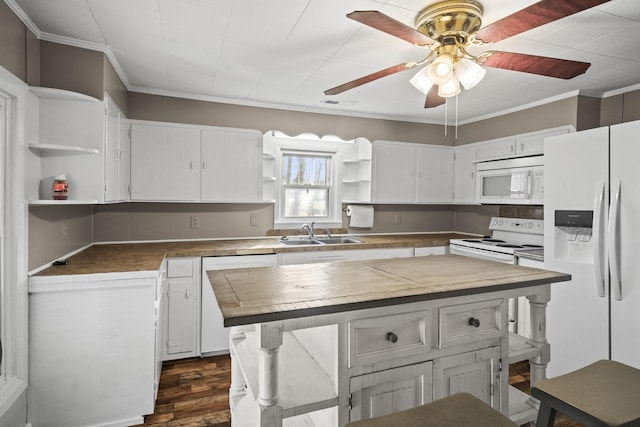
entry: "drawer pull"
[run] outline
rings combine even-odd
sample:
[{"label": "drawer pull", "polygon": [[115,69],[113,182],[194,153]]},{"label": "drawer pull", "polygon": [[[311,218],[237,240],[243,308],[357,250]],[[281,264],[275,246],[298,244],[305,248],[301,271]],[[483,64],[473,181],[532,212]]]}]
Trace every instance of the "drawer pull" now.
[{"label": "drawer pull", "polygon": [[480,325],[480,320],[476,318],[470,317],[468,321],[468,324],[474,327],[478,328]]},{"label": "drawer pull", "polygon": [[387,332],[386,337],[386,339],[392,343],[396,343],[398,341],[398,337],[395,333],[391,332]]}]

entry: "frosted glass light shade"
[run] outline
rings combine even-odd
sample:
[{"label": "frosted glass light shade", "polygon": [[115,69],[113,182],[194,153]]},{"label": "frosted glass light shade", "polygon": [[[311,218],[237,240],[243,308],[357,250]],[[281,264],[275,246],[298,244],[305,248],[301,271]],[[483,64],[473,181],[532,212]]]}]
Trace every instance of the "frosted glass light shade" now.
[{"label": "frosted glass light shade", "polygon": [[426,73],[433,83],[439,85],[446,82],[452,78],[453,74],[453,61],[450,55],[446,54],[441,54],[430,64],[426,68]]},{"label": "frosted glass light shade", "polygon": [[453,77],[444,83],[439,85],[438,95],[442,97],[450,97],[458,95],[461,91],[459,80],[455,76],[451,76]]},{"label": "frosted glass light shade", "polygon": [[427,66],[418,71],[410,80],[410,83],[417,89],[424,94],[428,94],[432,87],[433,83],[429,78],[426,73]]},{"label": "frosted glass light shade", "polygon": [[462,58],[455,66],[455,74],[458,79],[464,88],[468,90],[472,88],[480,82],[484,77],[486,73],[486,69],[475,62],[466,58]]}]

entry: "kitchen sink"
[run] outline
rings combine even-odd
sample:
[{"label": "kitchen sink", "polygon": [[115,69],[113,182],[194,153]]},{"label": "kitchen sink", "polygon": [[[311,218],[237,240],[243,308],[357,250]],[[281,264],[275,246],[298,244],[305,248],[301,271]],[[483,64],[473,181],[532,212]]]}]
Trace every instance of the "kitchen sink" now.
[{"label": "kitchen sink", "polygon": [[362,243],[362,241],[354,238],[346,237],[315,237],[313,238],[292,238],[280,239],[279,242],[284,245],[289,246],[314,245],[335,244]]},{"label": "kitchen sink", "polygon": [[362,241],[354,238],[346,237],[316,237],[315,240],[316,240],[323,243],[324,244],[337,244],[358,243],[362,243]]}]

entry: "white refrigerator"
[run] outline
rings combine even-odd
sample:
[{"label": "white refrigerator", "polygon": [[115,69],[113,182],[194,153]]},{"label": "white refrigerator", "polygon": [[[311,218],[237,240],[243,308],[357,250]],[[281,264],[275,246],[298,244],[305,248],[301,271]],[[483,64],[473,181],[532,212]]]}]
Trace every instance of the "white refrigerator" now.
[{"label": "white refrigerator", "polygon": [[552,285],[547,314],[547,333],[551,351],[547,375],[552,377],[566,373],[600,359],[612,359],[640,368],[640,224],[640,121],[636,121],[549,138],[545,140],[544,163],[545,268],[572,274],[572,281]]}]

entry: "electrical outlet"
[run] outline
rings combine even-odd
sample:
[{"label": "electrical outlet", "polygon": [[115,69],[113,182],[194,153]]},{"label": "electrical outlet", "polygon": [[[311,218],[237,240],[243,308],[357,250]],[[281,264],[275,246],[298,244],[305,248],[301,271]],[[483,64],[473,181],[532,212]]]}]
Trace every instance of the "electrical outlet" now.
[{"label": "electrical outlet", "polygon": [[68,237],[68,223],[65,221],[63,221],[61,227],[61,238],[62,240],[66,240]]},{"label": "electrical outlet", "polygon": [[254,213],[250,214],[250,226],[258,226],[258,215],[257,213]]},{"label": "electrical outlet", "polygon": [[200,228],[200,220],[199,216],[191,216],[190,221],[190,226],[192,229],[196,229]]},{"label": "electrical outlet", "polygon": [[396,225],[400,225],[401,223],[401,216],[400,214],[396,214],[395,216],[394,214],[394,224]]}]

